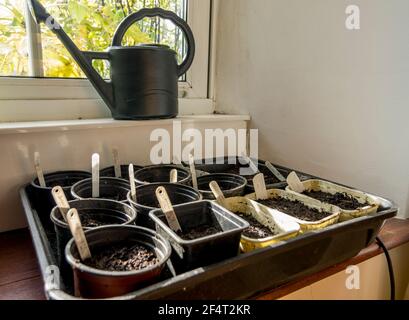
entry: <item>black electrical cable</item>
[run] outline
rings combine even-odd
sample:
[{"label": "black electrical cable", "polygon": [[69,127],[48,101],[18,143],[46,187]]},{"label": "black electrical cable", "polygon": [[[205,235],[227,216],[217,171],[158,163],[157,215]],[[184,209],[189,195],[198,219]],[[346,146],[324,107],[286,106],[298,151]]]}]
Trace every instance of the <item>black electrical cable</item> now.
[{"label": "black electrical cable", "polygon": [[390,282],[390,287],[391,291],[390,296],[391,294],[391,300],[394,301],[395,299],[395,291],[396,293],[395,286],[395,279],[393,266],[391,257],[388,250],[382,241],[377,236],[376,241],[380,248],[381,247],[384,252],[385,256],[387,261],[389,274]]}]

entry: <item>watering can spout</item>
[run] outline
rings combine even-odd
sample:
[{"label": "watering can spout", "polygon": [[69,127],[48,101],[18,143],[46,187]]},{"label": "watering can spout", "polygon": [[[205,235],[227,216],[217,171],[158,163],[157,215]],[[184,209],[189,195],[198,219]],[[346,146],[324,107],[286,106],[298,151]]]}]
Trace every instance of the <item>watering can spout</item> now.
[{"label": "watering can spout", "polygon": [[98,92],[111,111],[114,113],[114,97],[112,84],[109,82],[104,80],[92,66],[92,61],[98,59],[109,60],[109,54],[106,52],[84,52],[79,49],[69,37],[55,19],[49,14],[41,3],[37,0],[27,0],[30,11],[33,17],[37,23],[45,23],[48,28],[57,36],[83,71],[94,87]]}]

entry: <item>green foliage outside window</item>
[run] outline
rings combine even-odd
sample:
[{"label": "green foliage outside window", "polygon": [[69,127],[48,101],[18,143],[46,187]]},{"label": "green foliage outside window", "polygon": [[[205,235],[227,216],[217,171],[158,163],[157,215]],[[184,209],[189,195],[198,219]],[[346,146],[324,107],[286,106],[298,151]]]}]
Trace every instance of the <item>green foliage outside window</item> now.
[{"label": "green foliage outside window", "polygon": [[[157,6],[175,12],[184,18],[185,10],[185,0],[50,0],[39,0],[56,19],[71,38],[81,50],[92,51],[105,51],[110,45],[115,31],[120,22],[129,14],[145,7],[153,7]],[[0,0],[0,75],[28,76],[28,55],[24,12],[25,0]],[[185,53],[185,47],[183,35],[179,29],[166,20],[153,18],[144,20],[129,29],[124,39],[124,45],[132,46],[142,43],[158,43],[167,44],[178,53],[178,59],[182,60]],[[81,70],[58,39],[46,26],[41,25],[41,36],[44,76],[49,77],[77,78],[84,76]],[[94,65],[103,76],[109,77],[109,68],[104,61],[95,61]]]}]

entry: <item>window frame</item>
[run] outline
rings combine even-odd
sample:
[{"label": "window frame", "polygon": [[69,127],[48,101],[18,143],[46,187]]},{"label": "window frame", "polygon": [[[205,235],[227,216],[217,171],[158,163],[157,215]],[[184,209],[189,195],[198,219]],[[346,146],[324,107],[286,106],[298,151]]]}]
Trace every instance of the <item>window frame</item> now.
[{"label": "window frame", "polygon": [[[26,77],[0,77],[0,121],[30,121],[43,120],[40,115],[44,116],[49,111],[56,119],[103,118],[107,117],[107,110],[98,94],[87,79],[46,78]],[[212,112],[212,103],[208,95],[210,57],[209,52],[211,37],[210,33],[211,25],[211,0],[188,0],[188,22],[194,34],[196,42],[196,52],[195,59],[183,82],[179,82],[179,95],[183,113],[198,114]],[[58,107],[58,101],[63,105],[67,104],[67,100],[81,102],[83,113],[79,110],[71,112]],[[198,110],[193,110],[192,101],[184,101],[189,99],[196,100],[206,100],[200,102]],[[11,118],[12,110],[3,110],[14,106],[19,111]],[[44,100],[44,104],[39,103]]]}]

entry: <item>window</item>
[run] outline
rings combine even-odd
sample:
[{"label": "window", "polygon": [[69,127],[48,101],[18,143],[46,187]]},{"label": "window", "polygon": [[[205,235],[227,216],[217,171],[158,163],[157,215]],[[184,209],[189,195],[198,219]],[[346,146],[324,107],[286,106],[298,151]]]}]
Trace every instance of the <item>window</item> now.
[{"label": "window", "polygon": [[[37,32],[37,25],[32,28],[26,28],[29,17],[25,17],[25,0],[0,0],[0,10],[2,17],[0,36],[3,52],[0,57],[2,61],[0,75],[9,75],[68,78],[86,78],[81,70],[68,53],[63,45],[51,31],[45,26],[41,25],[41,37]],[[61,23],[64,29],[82,51],[104,51],[110,46],[116,27],[128,15],[145,7],[153,7],[158,6],[176,13],[185,20],[187,19],[187,0],[82,0],[46,1],[41,1],[50,13]],[[132,46],[141,43],[162,43],[168,45],[177,52],[179,62],[183,61],[186,51],[186,46],[181,31],[168,21],[158,18],[147,18],[132,27],[128,32],[125,38],[124,45]],[[109,77],[109,68],[103,61],[96,61],[95,66],[98,71],[106,77]],[[35,64],[33,68],[28,67]]]},{"label": "window", "polygon": [[[80,68],[68,53],[57,37],[42,24],[40,28],[32,19],[26,4],[26,0],[0,0],[0,102],[14,100],[25,101],[28,105],[30,100],[65,100],[69,99],[88,100],[95,105],[99,97],[83,74]],[[176,13],[188,22],[192,29],[196,40],[196,56],[192,67],[180,82],[180,98],[207,98],[208,86],[210,7],[210,0],[39,0],[56,19],[81,50],[92,51],[104,51],[109,47],[116,27],[127,15],[144,7],[153,7],[158,6]],[[125,45],[134,45],[140,43],[165,43],[177,52],[178,60],[182,61],[187,50],[182,32],[169,21],[158,18],[146,18],[129,29],[125,37]],[[103,60],[96,60],[94,66],[100,74],[107,78],[109,77],[109,66]]]}]

